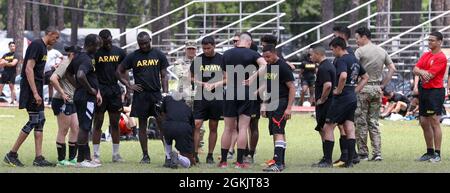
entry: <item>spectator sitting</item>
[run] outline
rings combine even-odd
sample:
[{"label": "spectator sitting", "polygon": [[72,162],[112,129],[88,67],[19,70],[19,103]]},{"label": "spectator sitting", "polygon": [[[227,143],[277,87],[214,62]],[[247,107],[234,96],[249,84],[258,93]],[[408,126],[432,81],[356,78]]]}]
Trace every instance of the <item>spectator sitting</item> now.
[{"label": "spectator sitting", "polygon": [[402,94],[398,93],[394,93],[393,91],[384,90],[384,95],[388,100],[389,103],[387,107],[381,115],[382,118],[388,117],[391,113],[394,113],[399,114],[403,116],[406,116],[408,109],[410,105],[410,101],[407,97]]}]

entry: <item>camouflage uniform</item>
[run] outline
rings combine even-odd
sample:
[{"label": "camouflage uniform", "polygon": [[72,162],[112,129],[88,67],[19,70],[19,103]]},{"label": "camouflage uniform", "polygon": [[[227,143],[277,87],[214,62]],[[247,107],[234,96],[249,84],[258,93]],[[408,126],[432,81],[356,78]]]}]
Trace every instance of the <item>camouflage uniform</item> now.
[{"label": "camouflage uniform", "polygon": [[178,79],[177,86],[177,91],[182,93],[189,97],[192,97],[192,86],[191,81],[190,66],[192,61],[186,58],[184,59],[179,59],[174,63],[174,67],[173,69]]},{"label": "camouflage uniform", "polygon": [[369,132],[373,152],[372,153],[373,156],[381,156],[381,133],[380,133],[378,121],[380,113],[381,104],[382,90],[380,86],[382,81],[383,67],[393,63],[387,52],[380,47],[369,42],[368,44],[360,47],[355,51],[355,55],[359,62],[365,69],[369,77],[368,83],[358,95],[358,107],[355,113],[356,121],[355,120],[356,126],[355,131],[359,156],[368,156],[369,153],[367,145],[367,135]]},{"label": "camouflage uniform", "polygon": [[381,133],[380,133],[378,121],[380,113],[381,103],[381,88],[379,85],[367,84],[359,94],[357,98],[358,100],[358,107],[355,113],[356,121],[356,135],[358,150],[359,155],[364,156],[368,156],[369,153],[367,145],[367,137],[368,132],[371,140],[371,144],[373,148],[373,155],[381,155]]}]

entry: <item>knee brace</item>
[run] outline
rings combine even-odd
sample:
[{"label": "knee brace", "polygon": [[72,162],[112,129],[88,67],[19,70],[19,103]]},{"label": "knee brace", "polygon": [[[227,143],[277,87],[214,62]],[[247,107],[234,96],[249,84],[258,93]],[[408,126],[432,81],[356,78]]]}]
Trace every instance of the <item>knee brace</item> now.
[{"label": "knee brace", "polygon": [[36,128],[36,127],[39,123],[39,113],[29,112],[29,120],[22,129],[23,132],[27,134],[30,134],[31,131]]},{"label": "knee brace", "polygon": [[45,117],[45,113],[42,111],[37,115],[39,115],[38,118],[38,123],[35,128],[35,132],[43,132],[43,129],[46,121]]}]

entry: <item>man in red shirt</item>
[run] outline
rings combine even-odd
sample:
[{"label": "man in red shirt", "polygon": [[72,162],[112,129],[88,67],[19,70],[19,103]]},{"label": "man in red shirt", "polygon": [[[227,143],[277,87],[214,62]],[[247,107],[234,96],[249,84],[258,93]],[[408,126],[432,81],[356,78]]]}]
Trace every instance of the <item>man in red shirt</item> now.
[{"label": "man in red shirt", "polygon": [[441,47],[443,39],[443,35],[439,32],[432,32],[430,35],[428,40],[429,44],[430,52],[425,53],[419,60],[414,69],[414,74],[420,77],[420,82],[421,88],[419,91],[419,108],[420,122],[424,135],[427,147],[427,152],[416,161],[420,161],[441,162],[441,157],[440,152],[441,148],[442,134],[440,124],[440,117],[442,113],[445,96],[445,91],[443,83],[443,80],[447,65],[447,59],[445,55],[441,50]]}]

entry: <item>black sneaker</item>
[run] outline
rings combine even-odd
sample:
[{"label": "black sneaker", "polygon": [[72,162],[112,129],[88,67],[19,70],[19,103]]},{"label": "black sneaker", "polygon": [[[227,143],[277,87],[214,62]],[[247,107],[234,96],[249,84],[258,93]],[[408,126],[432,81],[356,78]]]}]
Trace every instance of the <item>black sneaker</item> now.
[{"label": "black sneaker", "polygon": [[366,155],[359,155],[360,162],[361,161],[368,161],[369,159],[370,158]]},{"label": "black sneaker", "polygon": [[167,159],[166,157],[163,167],[166,168],[170,168],[171,159]]},{"label": "black sneaker", "polygon": [[211,156],[210,158],[209,155],[206,159],[206,163],[209,164],[215,164],[214,158]]},{"label": "black sneaker", "polygon": [[331,161],[328,161],[324,159],[322,159],[319,163],[313,164],[312,167],[323,168],[332,168],[333,166]]},{"label": "black sneaker", "polygon": [[344,166],[342,167],[347,168],[353,168],[354,164],[352,163],[346,164],[348,163],[344,164]]},{"label": "black sneaker", "polygon": [[263,172],[282,172],[284,169],[285,168],[281,165],[274,164],[272,165],[267,167],[263,169]]},{"label": "black sneaker", "polygon": [[43,156],[39,156],[38,158],[37,156],[33,162],[33,166],[40,167],[56,167],[56,164],[54,163],[49,162],[46,160],[45,159]]},{"label": "black sneaker", "polygon": [[369,161],[374,162],[381,161],[384,159],[379,155],[375,155],[377,156],[373,156]]},{"label": "black sneaker", "polygon": [[149,155],[144,155],[141,161],[140,160],[140,164],[150,164],[151,163],[151,159],[150,159]]},{"label": "black sneaker", "polygon": [[199,164],[200,163],[198,155],[195,155],[195,160],[196,164]]},{"label": "black sneaker", "polygon": [[18,158],[18,154],[12,155],[11,153],[7,153],[5,157],[4,158],[4,162],[9,165],[13,167],[24,167],[24,166],[20,161]]},{"label": "black sneaker", "polygon": [[431,155],[426,153],[424,154],[419,158],[415,160],[421,162],[428,161],[434,158],[434,155]]},{"label": "black sneaker", "polygon": [[360,162],[360,157],[356,154],[355,154],[352,160],[353,164],[359,164]]}]

